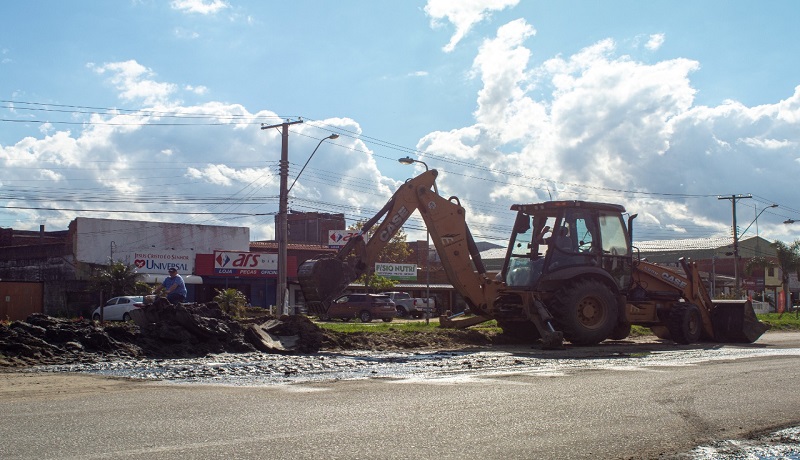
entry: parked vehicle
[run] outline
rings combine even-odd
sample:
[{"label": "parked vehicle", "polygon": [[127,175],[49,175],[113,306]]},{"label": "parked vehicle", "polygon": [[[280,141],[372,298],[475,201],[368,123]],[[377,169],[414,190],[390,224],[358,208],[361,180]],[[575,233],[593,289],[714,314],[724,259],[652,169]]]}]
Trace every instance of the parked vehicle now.
[{"label": "parked vehicle", "polygon": [[405,317],[422,318],[427,312],[430,316],[435,309],[435,301],[432,297],[427,302],[425,298],[413,298],[409,293],[401,291],[382,292],[396,303],[397,317]]},{"label": "parked vehicle", "polygon": [[106,302],[105,306],[96,308],[92,314],[92,320],[99,321],[101,317],[101,308],[103,308],[103,319],[111,321],[127,321],[132,319],[130,312],[135,309],[140,308],[144,305],[144,296],[121,296],[112,298]]},{"label": "parked vehicle", "polygon": [[391,322],[397,314],[396,305],[388,296],[377,294],[358,294],[345,294],[335,299],[332,303],[326,314],[321,316],[322,319],[341,319],[345,321],[356,318],[363,322],[370,322],[374,319],[380,319],[386,322]]}]

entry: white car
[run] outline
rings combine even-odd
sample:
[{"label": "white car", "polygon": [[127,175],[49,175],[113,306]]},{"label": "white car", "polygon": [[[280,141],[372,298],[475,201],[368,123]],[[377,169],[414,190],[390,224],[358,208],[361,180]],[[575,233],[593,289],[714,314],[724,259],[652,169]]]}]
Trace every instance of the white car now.
[{"label": "white car", "polygon": [[100,321],[101,311],[103,307],[103,319],[113,321],[126,321],[131,320],[130,311],[135,309],[140,308],[144,305],[144,296],[122,296],[112,298],[102,307],[98,307],[92,314],[92,319],[96,321]]}]

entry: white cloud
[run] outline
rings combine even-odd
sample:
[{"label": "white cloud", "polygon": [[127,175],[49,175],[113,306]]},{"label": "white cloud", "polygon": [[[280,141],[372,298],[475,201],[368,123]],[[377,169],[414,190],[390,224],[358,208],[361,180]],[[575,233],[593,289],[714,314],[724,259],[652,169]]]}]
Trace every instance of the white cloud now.
[{"label": "white cloud", "polygon": [[174,93],[177,87],[173,84],[169,83],[157,82],[151,79],[155,75],[150,69],[145,67],[134,60],[130,60],[122,62],[105,63],[99,66],[91,63],[87,66],[97,73],[103,75],[107,73],[111,74],[110,80],[120,92],[119,97],[128,101],[140,101],[145,104],[152,105],[167,102],[170,95]]},{"label": "white cloud", "polygon": [[200,86],[186,85],[184,90],[194,93],[198,95],[203,95],[207,93],[208,93],[208,89],[206,86],[198,85]]},{"label": "white cloud", "polygon": [[649,39],[646,43],[644,47],[652,51],[659,50],[665,41],[665,34],[660,33],[658,34],[654,34],[650,35]]},{"label": "white cloud", "polygon": [[[694,105],[696,92],[689,79],[700,63],[679,57],[650,63],[619,53],[614,39],[600,40],[571,55],[557,55],[533,67],[528,42],[537,35],[533,26],[521,19],[498,26],[495,35],[483,40],[471,65],[472,75],[481,82],[471,123],[424,135],[417,145],[429,167],[440,169],[439,189],[444,196],[458,196],[468,212],[467,219],[475,235],[508,235],[509,203],[557,199],[582,199],[619,203],[637,214],[636,240],[719,235],[723,239],[730,231],[730,204],[718,201],[715,196],[746,192],[790,207],[796,199],[795,182],[800,175],[800,160],[796,152],[800,137],[800,88],[783,100],[750,108],[734,100],[712,107]],[[167,196],[201,198],[214,202],[183,205],[182,210],[219,213],[192,222],[249,226],[255,239],[272,238],[272,214],[277,207],[280,136],[276,130],[259,130],[261,121],[281,122],[276,113],[218,101],[189,105],[173,100],[179,91],[209,94],[205,86],[157,81],[154,71],[133,60],[89,67],[113,84],[122,99],[151,110],[134,113],[96,114],[71,131],[57,125],[47,126],[37,135],[0,148],[0,183],[5,187],[45,180],[59,180],[59,189],[131,199],[117,208],[142,212],[141,219],[186,221],[186,217],[145,214]],[[353,134],[323,143],[291,192],[290,209],[345,213],[351,219],[372,217],[400,183],[379,169],[372,151],[358,137],[362,129],[356,119],[334,118],[292,126],[290,172],[295,173],[331,127]],[[789,230],[781,224],[769,225],[766,212],[758,222],[763,235],[780,238]],[[65,225],[76,213],[67,211],[48,221],[50,226]],[[250,213],[247,217],[229,217],[221,213],[235,211]],[[37,222],[37,215],[19,213],[20,219]],[[130,218],[130,214],[109,212],[107,217]],[[61,197],[71,207],[88,205]],[[753,207],[742,209],[742,215],[752,215]]]},{"label": "white cloud", "polygon": [[228,8],[229,4],[223,0],[173,0],[170,6],[174,9],[189,13],[196,13],[206,15],[215,14],[224,9]]},{"label": "white cloud", "polygon": [[424,77],[429,75],[429,72],[425,71],[416,71],[408,74],[409,77]]},{"label": "white cloud", "polygon": [[176,38],[183,39],[187,39],[192,40],[197,39],[201,36],[198,32],[190,30],[180,27],[179,27],[174,30],[174,34]]},{"label": "white cloud", "polygon": [[444,52],[451,52],[470,30],[475,25],[489,17],[493,11],[498,11],[518,5],[519,0],[461,0],[457,1],[447,0],[428,0],[424,10],[431,19],[432,27],[441,27],[441,21],[445,19],[454,25],[456,29],[448,44],[443,47]]},{"label": "white cloud", "polygon": [[[555,56],[534,69],[529,67],[530,52],[523,43],[536,32],[522,19],[500,26],[495,37],[484,41],[473,63],[473,74],[482,79],[474,125],[443,132],[431,132],[416,147],[431,156],[430,165],[438,155],[464,160],[489,170],[470,170],[466,188],[463,175],[446,174],[463,169],[444,164],[440,188],[459,196],[475,221],[490,222],[502,215],[504,203],[556,199],[584,199],[622,203],[631,211],[654,218],[641,224],[638,238],[653,238],[692,232],[702,235],[729,233],[730,207],[717,204],[717,194],[752,192],[791,207],[794,179],[800,175],[795,149],[800,139],[800,87],[790,99],[753,108],[731,101],[717,107],[694,107],[695,90],[689,76],[699,68],[699,62],[678,58],[648,64],[617,53],[614,40],[601,40],[570,56]],[[486,205],[487,197],[498,207]],[[699,198],[673,196],[694,195]]]}]

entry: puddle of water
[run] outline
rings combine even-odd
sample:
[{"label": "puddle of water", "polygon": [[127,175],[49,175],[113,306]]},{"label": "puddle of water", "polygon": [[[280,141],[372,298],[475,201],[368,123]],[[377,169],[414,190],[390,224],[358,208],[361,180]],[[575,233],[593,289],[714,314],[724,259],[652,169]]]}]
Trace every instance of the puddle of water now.
[{"label": "puddle of water", "polygon": [[800,460],[800,427],[794,427],[778,431],[754,440],[730,440],[718,442],[708,446],[701,446],[696,448],[689,453],[691,460],[740,460],[744,459],[751,460]]}]

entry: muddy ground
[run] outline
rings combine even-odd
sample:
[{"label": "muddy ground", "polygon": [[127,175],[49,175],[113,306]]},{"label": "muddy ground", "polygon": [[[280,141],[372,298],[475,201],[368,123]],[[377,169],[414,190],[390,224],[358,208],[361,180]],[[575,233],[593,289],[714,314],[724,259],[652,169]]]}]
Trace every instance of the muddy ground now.
[{"label": "muddy ground", "polygon": [[454,330],[438,329],[428,332],[338,333],[321,329],[305,316],[285,316],[278,318],[267,316],[238,321],[227,315],[215,303],[172,306],[162,302],[144,308],[143,318],[133,322],[101,324],[87,319],[70,320],[35,314],[22,321],[0,324],[0,367],[8,368],[41,365],[88,363],[118,359],[141,358],[193,358],[215,353],[244,353],[257,351],[275,353],[314,353],[320,351],[364,350],[450,349],[472,346],[513,343],[513,340],[502,335],[469,330]]}]

